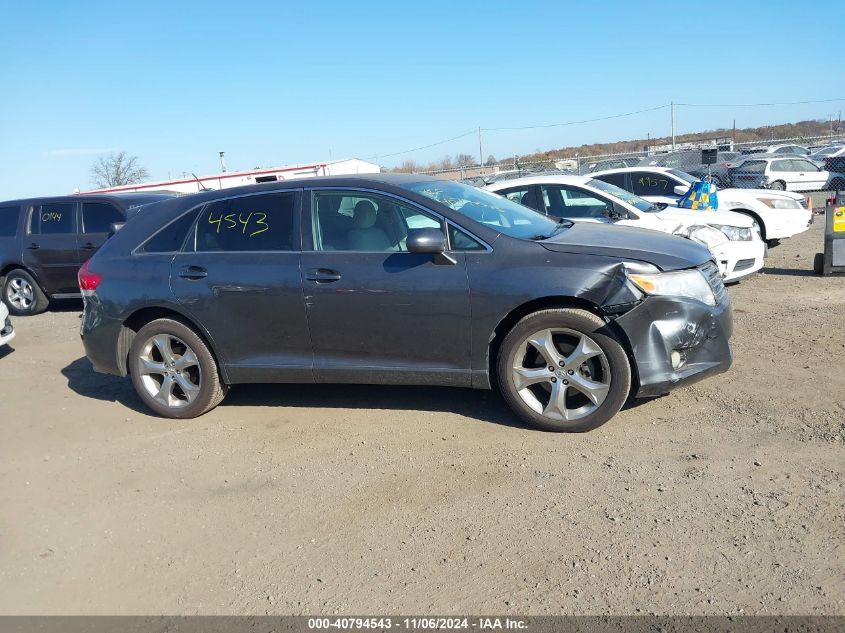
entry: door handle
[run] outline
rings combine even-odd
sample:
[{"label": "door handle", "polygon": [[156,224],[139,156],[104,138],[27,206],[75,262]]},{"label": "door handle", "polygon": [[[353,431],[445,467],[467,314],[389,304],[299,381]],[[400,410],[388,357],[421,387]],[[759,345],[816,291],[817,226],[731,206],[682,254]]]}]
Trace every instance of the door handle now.
[{"label": "door handle", "polygon": [[190,280],[198,280],[207,277],[207,271],[205,268],[197,266],[184,266],[178,274],[179,277]]},{"label": "door handle", "polygon": [[341,279],[341,275],[338,271],[330,269],[321,268],[311,270],[306,273],[306,279],[318,283],[329,283],[337,281]]},{"label": "door handle", "polygon": [[37,250],[41,247],[36,243],[32,243],[26,248],[29,250]]},{"label": "door handle", "polygon": [[83,250],[94,250],[97,248],[93,243],[89,242],[80,247],[82,251]]}]

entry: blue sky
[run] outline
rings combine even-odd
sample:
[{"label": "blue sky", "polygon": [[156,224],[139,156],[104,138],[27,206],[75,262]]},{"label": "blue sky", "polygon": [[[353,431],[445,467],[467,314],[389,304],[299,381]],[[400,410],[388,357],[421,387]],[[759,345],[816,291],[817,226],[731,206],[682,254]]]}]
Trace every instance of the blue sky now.
[{"label": "blue sky", "polygon": [[[453,137],[476,128],[538,125],[607,116],[679,101],[702,103],[794,102],[845,97],[845,70],[840,42],[820,28],[820,16],[841,16],[840,3],[816,0],[811,9],[797,2],[627,2],[395,2],[58,2],[22,3],[5,0],[0,25],[0,198],[64,193],[90,186],[89,167],[100,153],[121,149],[139,157],[154,179],[218,172],[218,150],[225,150],[230,170],[357,156],[392,166],[407,158],[423,162],[460,152],[478,155],[477,137],[472,136],[410,154],[388,155]],[[484,153],[500,157],[575,144],[669,134],[670,118],[668,108],[621,119],[566,127],[484,133]],[[676,133],[732,125],[742,126],[837,116],[845,101],[834,103],[752,108],[678,108]]]}]

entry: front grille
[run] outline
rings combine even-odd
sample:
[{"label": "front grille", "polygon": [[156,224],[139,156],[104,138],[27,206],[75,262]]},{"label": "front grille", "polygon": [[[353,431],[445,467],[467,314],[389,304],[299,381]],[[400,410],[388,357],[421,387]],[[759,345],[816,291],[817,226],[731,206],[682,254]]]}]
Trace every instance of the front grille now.
[{"label": "front grille", "polygon": [[734,272],[738,272],[753,267],[754,263],[755,263],[755,259],[743,259],[738,261],[734,268]]},{"label": "front grille", "polygon": [[716,264],[711,260],[699,267],[699,269],[704,275],[714,294],[717,305],[722,303],[727,294],[720,272]]}]

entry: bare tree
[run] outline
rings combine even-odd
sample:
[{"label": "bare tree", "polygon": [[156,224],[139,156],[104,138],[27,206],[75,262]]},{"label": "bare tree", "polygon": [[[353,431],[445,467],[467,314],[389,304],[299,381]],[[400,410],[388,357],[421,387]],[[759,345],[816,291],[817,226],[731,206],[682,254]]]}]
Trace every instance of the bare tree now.
[{"label": "bare tree", "polygon": [[472,155],[466,154],[457,154],[455,158],[455,165],[460,168],[461,167],[470,167],[475,165],[475,160]]},{"label": "bare tree", "polygon": [[491,153],[487,158],[485,162],[486,167],[487,166],[491,166],[496,164],[496,158]]},{"label": "bare tree", "polygon": [[139,183],[148,178],[149,174],[145,168],[138,166],[138,156],[128,156],[126,152],[119,152],[100,157],[92,166],[90,171],[93,184],[98,188],[106,188]]}]

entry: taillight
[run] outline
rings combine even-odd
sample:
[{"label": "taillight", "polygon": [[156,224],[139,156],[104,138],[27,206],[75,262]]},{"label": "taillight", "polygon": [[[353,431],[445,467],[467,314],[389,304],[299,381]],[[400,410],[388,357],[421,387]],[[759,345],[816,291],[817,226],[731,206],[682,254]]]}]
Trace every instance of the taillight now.
[{"label": "taillight", "polygon": [[102,275],[92,272],[89,268],[90,259],[83,264],[78,273],[78,280],[80,289],[83,296],[88,296],[92,295],[102,280]]}]

